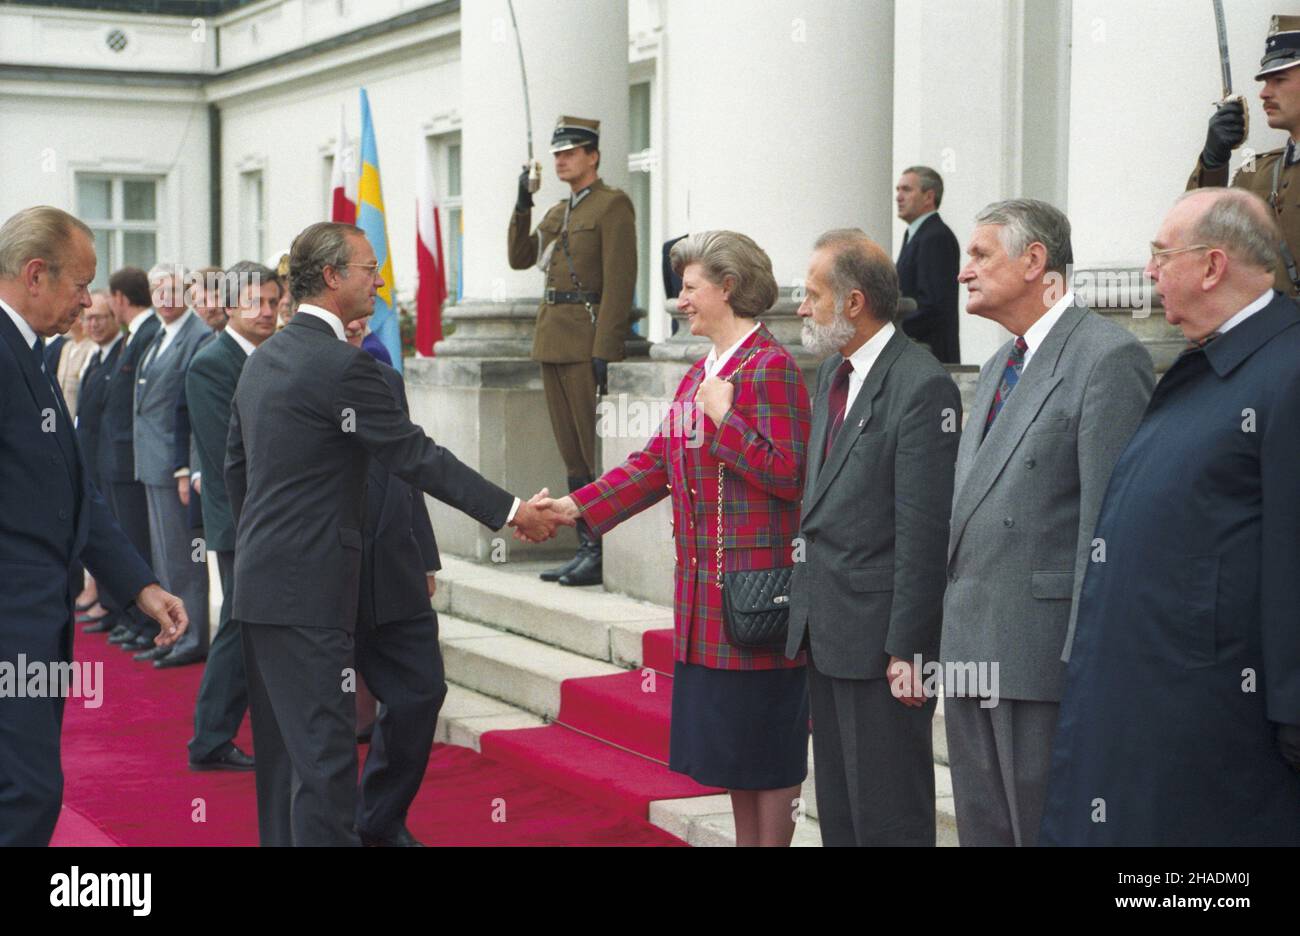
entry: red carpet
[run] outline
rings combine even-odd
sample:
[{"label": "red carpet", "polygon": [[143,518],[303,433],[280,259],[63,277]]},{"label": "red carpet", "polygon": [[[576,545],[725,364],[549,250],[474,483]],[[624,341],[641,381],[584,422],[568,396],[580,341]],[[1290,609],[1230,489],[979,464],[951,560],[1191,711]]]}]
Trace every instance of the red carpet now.
[{"label": "red carpet", "polygon": [[[256,807],[252,773],[192,772],[187,769],[186,744],[193,731],[192,712],[202,669],[196,666],[161,671],[132,660],[128,654],[106,644],[103,635],[77,635],[76,659],[103,662],[102,706],[86,709],[80,700],[70,700],[65,715],[63,750],[66,804],[53,842],[60,845],[256,845]],[[682,845],[678,839],[619,809],[599,805],[463,748],[436,745],[423,786],[410,812],[411,833],[428,844],[469,845]],[[252,752],[247,721],[236,743]]]},{"label": "red carpet", "polygon": [[481,742],[483,754],[526,771],[544,781],[642,818],[647,817],[650,801],[710,795],[723,791],[699,785],[684,775],[668,770],[672,680],[665,672],[672,673],[672,630],[657,630],[643,635],[644,666],[657,670],[652,684],[640,669],[618,674],[566,680],[561,687],[561,706],[556,725],[538,728],[485,733]]}]

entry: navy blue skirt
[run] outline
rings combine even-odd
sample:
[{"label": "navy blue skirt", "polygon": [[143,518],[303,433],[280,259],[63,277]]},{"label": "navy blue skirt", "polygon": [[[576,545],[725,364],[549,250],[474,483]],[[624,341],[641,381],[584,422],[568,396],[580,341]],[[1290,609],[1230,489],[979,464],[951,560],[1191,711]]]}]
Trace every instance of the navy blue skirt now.
[{"label": "navy blue skirt", "polygon": [[673,676],[670,739],[670,769],[687,775],[701,784],[733,790],[772,790],[800,785],[807,776],[809,709],[806,667],[766,670],[726,670],[676,662]]}]

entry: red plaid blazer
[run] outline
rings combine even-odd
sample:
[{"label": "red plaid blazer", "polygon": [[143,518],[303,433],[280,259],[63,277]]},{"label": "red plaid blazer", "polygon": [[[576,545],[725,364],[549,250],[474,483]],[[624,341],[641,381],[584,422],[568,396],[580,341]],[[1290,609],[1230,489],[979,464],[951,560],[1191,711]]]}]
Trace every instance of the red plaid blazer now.
[{"label": "red plaid blazer", "polygon": [[683,378],[668,417],[645,448],[573,495],[587,522],[600,534],[671,494],[676,558],[675,581],[675,660],[719,669],[754,670],[804,666],[804,655],[788,661],[781,650],[757,651],[732,646],[725,637],[716,565],[717,527],[717,466],[724,463],[724,539],[726,571],[792,566],[793,540],[797,537],[811,415],[808,395],[799,368],[789,353],[760,325],[717,373],[724,378],[740,368],[733,406],[717,426],[694,406],[695,392],[704,379],[704,360],[698,361]]}]

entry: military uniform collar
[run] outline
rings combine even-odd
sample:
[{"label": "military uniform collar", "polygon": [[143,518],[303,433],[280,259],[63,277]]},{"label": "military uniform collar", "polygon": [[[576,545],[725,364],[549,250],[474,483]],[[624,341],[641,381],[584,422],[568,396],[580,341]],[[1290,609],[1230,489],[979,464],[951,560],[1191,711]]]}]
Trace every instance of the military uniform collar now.
[{"label": "military uniform collar", "polygon": [[604,187],[602,180],[598,177],[593,183],[575,193],[571,193],[569,201],[569,208],[573,209],[594,190]]}]

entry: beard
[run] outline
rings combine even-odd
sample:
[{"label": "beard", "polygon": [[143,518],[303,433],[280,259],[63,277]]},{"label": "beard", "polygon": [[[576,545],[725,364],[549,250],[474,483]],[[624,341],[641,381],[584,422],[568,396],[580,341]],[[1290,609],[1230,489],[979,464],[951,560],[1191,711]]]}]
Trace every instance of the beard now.
[{"label": "beard", "polygon": [[855,327],[842,313],[842,304],[837,303],[833,321],[828,325],[819,325],[810,318],[803,320],[801,339],[802,346],[813,355],[820,358],[840,350],[855,334]]}]

